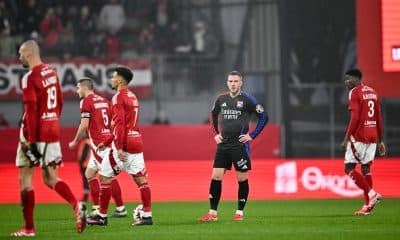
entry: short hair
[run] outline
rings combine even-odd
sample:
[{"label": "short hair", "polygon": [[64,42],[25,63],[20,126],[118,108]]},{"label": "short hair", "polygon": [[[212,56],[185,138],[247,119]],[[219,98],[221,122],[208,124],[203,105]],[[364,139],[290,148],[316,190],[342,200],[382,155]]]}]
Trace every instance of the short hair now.
[{"label": "short hair", "polygon": [[87,77],[84,77],[80,78],[77,82],[77,83],[88,87],[89,90],[93,90],[94,88],[93,80],[91,78]]},{"label": "short hair", "polygon": [[39,55],[40,55],[40,51],[38,43],[35,40],[31,39],[30,40],[26,40],[22,45],[23,45],[27,48],[31,50],[34,54]]},{"label": "short hair", "polygon": [[118,74],[116,75],[118,75],[124,78],[124,79],[128,84],[133,78],[133,74],[131,70],[125,67],[118,67],[113,70]]},{"label": "short hair", "polygon": [[238,71],[235,70],[230,72],[229,71],[228,76],[230,75],[239,76],[242,81],[243,79],[243,75]]},{"label": "short hair", "polygon": [[361,80],[362,78],[362,73],[359,69],[355,68],[349,70],[344,74],[355,77]]}]

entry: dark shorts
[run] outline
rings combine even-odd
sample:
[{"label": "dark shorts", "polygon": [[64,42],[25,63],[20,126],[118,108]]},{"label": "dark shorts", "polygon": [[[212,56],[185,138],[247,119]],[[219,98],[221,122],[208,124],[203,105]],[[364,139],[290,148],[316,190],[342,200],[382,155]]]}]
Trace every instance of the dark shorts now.
[{"label": "dark shorts", "polygon": [[221,143],[217,145],[216,155],[215,153],[213,168],[224,168],[230,170],[233,164],[236,170],[242,172],[246,172],[251,169],[251,165],[249,149],[249,143],[241,144],[233,144],[235,145],[225,143]]}]

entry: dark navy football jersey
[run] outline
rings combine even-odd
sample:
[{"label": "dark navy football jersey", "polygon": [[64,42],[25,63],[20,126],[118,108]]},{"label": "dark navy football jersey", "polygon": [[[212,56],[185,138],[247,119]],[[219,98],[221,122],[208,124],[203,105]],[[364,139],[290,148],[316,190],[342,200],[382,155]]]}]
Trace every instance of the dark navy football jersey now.
[{"label": "dark navy football jersey", "polygon": [[226,141],[238,139],[240,135],[249,133],[249,122],[252,114],[256,114],[258,118],[258,122],[256,128],[249,134],[254,140],[268,122],[267,115],[262,105],[258,103],[254,97],[246,93],[242,92],[239,95],[233,98],[227,93],[220,95],[215,102],[210,115],[210,122],[214,131],[216,134],[220,133],[218,126],[219,124],[219,115],[221,115],[220,122],[221,120],[222,136]]}]

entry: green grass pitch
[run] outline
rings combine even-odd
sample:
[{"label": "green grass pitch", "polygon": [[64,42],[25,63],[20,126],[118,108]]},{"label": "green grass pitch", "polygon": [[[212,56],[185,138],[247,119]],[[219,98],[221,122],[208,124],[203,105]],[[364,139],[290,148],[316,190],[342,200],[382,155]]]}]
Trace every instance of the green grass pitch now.
[{"label": "green grass pitch", "polygon": [[[74,218],[68,204],[39,204],[35,206],[36,235],[35,239],[70,239],[119,240],[128,239],[132,240],[171,239],[238,239],[242,240],[261,239],[271,239],[275,240],[294,239],[298,240],[307,239],[349,239],[353,240],[360,239],[364,240],[369,239],[400,239],[400,199],[384,199],[370,216],[353,216],[353,212],[362,205],[362,199],[343,199],[339,200],[285,200],[263,201],[249,201],[246,207],[244,222],[233,222],[232,219],[237,202],[227,201],[222,201],[219,208],[219,220],[215,222],[200,223],[196,219],[208,210],[208,202],[161,202],[153,203],[153,212],[154,226],[133,227],[131,214],[126,218],[109,218],[108,226],[88,226],[83,234],[76,233]],[[22,217],[19,204],[1,204],[0,209],[0,239],[8,239],[9,232],[16,230],[22,225]],[[126,203],[130,212],[139,203]],[[110,206],[110,213],[115,207]]]}]

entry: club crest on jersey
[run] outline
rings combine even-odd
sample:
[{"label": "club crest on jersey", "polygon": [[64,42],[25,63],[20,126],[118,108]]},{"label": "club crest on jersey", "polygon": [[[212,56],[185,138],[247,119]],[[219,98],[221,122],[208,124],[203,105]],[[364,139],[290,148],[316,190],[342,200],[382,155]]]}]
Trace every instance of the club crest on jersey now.
[{"label": "club crest on jersey", "polygon": [[259,113],[263,113],[264,111],[264,107],[263,109],[262,105],[258,104],[256,106],[256,112]]},{"label": "club crest on jersey", "polygon": [[239,108],[243,108],[243,101],[237,101],[236,107]]}]

